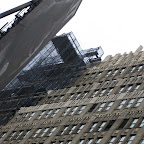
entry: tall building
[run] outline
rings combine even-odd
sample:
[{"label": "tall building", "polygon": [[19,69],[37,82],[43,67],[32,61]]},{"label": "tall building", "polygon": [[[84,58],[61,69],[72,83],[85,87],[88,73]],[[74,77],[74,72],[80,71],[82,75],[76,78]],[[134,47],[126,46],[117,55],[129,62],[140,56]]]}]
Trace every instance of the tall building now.
[{"label": "tall building", "polygon": [[[134,53],[130,52],[129,54],[118,54],[113,57],[108,55],[102,62],[98,58],[98,48],[95,52],[90,50],[80,56],[85,56],[88,63],[85,63],[85,58],[83,57],[82,62],[79,66],[81,71],[76,71],[69,77],[64,85],[59,87],[59,85],[45,87],[46,93],[38,100],[36,105],[24,107],[21,107],[9,121],[6,125],[1,125],[0,130],[0,143],[5,144],[144,144],[144,84],[143,86],[144,78],[144,53],[142,49],[141,45]],[[75,66],[80,59],[75,55],[77,62],[72,63],[73,57],[69,62]],[[57,49],[57,44],[59,45],[60,40],[56,38],[53,42]],[[58,77],[60,78],[66,75],[62,72]],[[61,43],[58,50],[61,54]],[[61,58],[64,62],[65,57]],[[70,84],[66,82],[71,81]],[[25,74],[29,73],[28,70]],[[41,93],[37,96],[40,97]],[[96,58],[93,58],[95,54]],[[22,78],[22,84],[23,82],[23,76]],[[65,66],[67,66],[67,62]],[[57,66],[59,66],[60,62]]]}]

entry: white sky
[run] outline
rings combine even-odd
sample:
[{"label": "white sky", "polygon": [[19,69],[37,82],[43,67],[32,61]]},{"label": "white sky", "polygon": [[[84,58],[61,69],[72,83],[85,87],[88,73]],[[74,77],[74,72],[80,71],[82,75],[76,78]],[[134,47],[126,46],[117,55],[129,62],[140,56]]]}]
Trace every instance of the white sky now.
[{"label": "white sky", "polygon": [[[83,0],[83,1],[76,15],[58,34],[60,34],[68,32],[73,31],[73,32],[77,38],[82,48],[83,49],[92,48],[100,46],[103,48],[105,54],[104,58],[107,55],[114,55],[117,53],[122,53],[126,52],[135,51],[140,45],[144,45],[144,0]],[[0,13],[6,10],[16,6],[22,3],[29,1],[30,0],[0,0]],[[5,22],[6,24],[8,18],[4,19],[0,19],[0,28]]]}]

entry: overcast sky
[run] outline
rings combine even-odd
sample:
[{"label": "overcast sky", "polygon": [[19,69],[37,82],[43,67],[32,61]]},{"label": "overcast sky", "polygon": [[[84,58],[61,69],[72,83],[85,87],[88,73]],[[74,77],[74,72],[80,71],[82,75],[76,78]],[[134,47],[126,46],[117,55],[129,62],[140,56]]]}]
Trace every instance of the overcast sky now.
[{"label": "overcast sky", "polygon": [[[63,34],[61,33],[68,32],[73,31],[73,32],[77,38],[80,44],[83,49],[92,48],[100,46],[104,49],[105,54],[104,58],[107,55],[114,55],[117,53],[122,53],[126,52],[135,51],[140,45],[144,45],[144,0],[83,0],[83,1],[76,15],[58,34]],[[0,0],[0,13],[6,10],[16,6],[22,3],[29,1],[30,0]],[[10,19],[11,18],[0,19],[0,27]]]}]

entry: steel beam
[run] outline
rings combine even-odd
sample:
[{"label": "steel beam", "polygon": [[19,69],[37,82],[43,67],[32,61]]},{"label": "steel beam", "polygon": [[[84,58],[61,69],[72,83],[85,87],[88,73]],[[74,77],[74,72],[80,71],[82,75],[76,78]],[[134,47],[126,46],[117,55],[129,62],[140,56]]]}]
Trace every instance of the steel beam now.
[{"label": "steel beam", "polygon": [[29,2],[28,2],[19,6],[16,7],[7,11],[0,14],[0,19],[5,17],[11,14],[23,9],[29,6],[34,2],[31,1]]}]

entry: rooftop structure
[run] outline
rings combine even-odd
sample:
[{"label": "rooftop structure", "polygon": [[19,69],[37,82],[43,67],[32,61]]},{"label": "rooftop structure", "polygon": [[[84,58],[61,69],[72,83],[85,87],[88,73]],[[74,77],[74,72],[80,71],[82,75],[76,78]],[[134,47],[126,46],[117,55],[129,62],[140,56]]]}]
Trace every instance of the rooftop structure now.
[{"label": "rooftop structure", "polygon": [[101,47],[96,48],[87,50],[81,50],[80,46],[77,40],[72,32],[54,37],[40,52],[40,53],[36,55],[26,67],[22,70],[17,75],[0,93],[0,102],[1,120],[0,125],[5,125],[21,107],[24,107],[36,105],[46,94],[48,90],[56,90],[71,86],[76,80],[75,76],[80,74],[86,69],[88,65],[93,65],[93,64],[101,61],[101,56],[103,55],[103,51]]},{"label": "rooftop structure", "polygon": [[26,65],[38,54],[40,50],[44,48],[46,45],[57,33],[75,14],[82,0],[46,0],[32,0],[32,1],[17,7],[4,13],[0,14],[0,18],[2,18],[14,12],[18,11],[19,12],[15,15],[15,19],[11,22],[5,24],[0,30],[0,86],[0,90],[2,90]]}]

